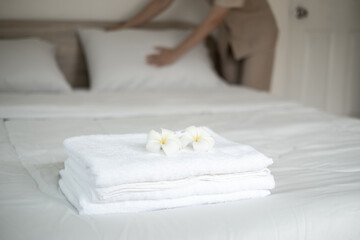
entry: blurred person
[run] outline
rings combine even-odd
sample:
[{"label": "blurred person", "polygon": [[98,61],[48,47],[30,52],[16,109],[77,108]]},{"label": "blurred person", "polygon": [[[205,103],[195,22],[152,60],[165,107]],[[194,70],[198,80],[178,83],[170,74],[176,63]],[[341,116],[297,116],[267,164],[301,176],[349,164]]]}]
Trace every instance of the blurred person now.
[{"label": "blurred person", "polygon": [[[160,67],[170,65],[176,61],[198,43],[203,40],[216,28],[220,25],[217,39],[218,51],[220,59],[221,73],[226,80],[232,84],[240,84],[262,90],[269,90],[273,64],[274,52],[277,36],[277,28],[275,20],[270,7],[266,0],[209,0],[212,6],[207,16],[193,31],[190,35],[186,38],[175,48],[168,48],[164,46],[159,46],[155,47],[158,53],[149,55],[146,58],[148,64]],[[135,16],[126,22],[109,27],[108,30],[115,30],[139,26],[151,20],[169,7],[174,0],[152,0]]]}]

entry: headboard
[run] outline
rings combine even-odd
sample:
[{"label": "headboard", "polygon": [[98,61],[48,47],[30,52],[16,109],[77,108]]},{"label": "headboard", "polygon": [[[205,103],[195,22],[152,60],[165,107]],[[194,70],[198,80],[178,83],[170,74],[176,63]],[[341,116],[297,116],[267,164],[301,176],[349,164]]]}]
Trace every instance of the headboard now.
[{"label": "headboard", "polygon": [[[84,56],[80,46],[76,31],[80,28],[96,27],[103,28],[114,24],[114,22],[95,22],[49,21],[28,21],[6,20],[0,20],[0,39],[5,39],[31,37],[37,37],[52,43],[57,47],[57,59],[60,67],[70,84],[75,88],[89,86],[89,81]],[[187,29],[195,27],[193,24],[182,22],[152,22],[141,27],[144,28],[157,29],[176,28]]]}]

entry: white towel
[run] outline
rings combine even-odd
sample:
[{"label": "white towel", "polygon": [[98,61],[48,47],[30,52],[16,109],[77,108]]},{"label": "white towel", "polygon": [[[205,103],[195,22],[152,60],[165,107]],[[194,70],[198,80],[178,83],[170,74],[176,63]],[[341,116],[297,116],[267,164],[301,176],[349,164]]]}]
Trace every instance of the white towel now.
[{"label": "white towel", "polygon": [[89,183],[97,187],[106,187],[128,183],[161,181],[168,180],[183,179],[190,176],[207,175],[225,174],[237,172],[245,172],[262,170],[272,163],[272,160],[249,146],[232,142],[218,135],[209,129],[207,129],[211,134],[215,141],[215,147],[208,152],[196,152],[191,149],[185,149],[172,156],[166,156],[162,153],[153,153],[149,152],[145,149],[147,134],[103,135],[97,135],[73,137],[65,140],[64,143],[65,149],[69,156],[90,173]]},{"label": "white towel", "polygon": [[194,195],[205,195],[236,192],[247,190],[268,190],[274,188],[275,184],[274,179],[269,170],[265,169],[260,171],[228,174],[195,176],[183,179],[163,181],[124,184],[103,188],[97,188],[88,183],[86,176],[82,170],[74,169],[71,165],[71,158],[65,162],[65,169],[60,173],[63,180],[69,185],[77,184],[81,188],[83,193],[90,201],[99,203],[116,201],[170,199]]},{"label": "white towel", "polygon": [[270,194],[270,191],[266,190],[253,190],[224,194],[201,195],[193,196],[189,196],[181,198],[171,199],[148,200],[130,201],[121,201],[106,203],[94,203],[89,200],[79,186],[75,184],[70,186],[62,178],[59,182],[61,190],[74,207],[78,210],[80,214],[88,214],[86,215],[97,214],[124,213],[156,210],[187,206],[222,202],[253,198],[264,197]]}]

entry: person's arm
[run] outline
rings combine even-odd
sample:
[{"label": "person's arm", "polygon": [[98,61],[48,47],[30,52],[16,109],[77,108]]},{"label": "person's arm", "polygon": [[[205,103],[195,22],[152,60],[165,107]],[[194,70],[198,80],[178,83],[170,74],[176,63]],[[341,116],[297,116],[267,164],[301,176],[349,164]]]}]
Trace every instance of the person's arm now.
[{"label": "person's arm", "polygon": [[175,48],[173,49],[162,47],[156,47],[156,50],[158,50],[158,53],[147,56],[146,60],[148,64],[160,67],[161,66],[165,66],[173,63],[198,43],[204,39],[209,33],[221,23],[228,12],[230,8],[214,5],[205,19],[192,33]]},{"label": "person's arm", "polygon": [[126,22],[121,24],[117,24],[113,26],[107,27],[107,30],[114,30],[131,27],[135,27],[143,24],[147,22],[155,17],[165,10],[173,1],[174,0],[152,0],[149,4],[136,15],[132,18]]}]

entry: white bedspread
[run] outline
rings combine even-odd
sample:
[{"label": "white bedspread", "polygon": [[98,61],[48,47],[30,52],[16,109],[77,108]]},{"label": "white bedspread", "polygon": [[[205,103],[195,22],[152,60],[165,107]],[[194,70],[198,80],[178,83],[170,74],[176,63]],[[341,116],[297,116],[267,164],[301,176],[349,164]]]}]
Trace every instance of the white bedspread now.
[{"label": "white bedspread", "polygon": [[0,94],[0,118],[43,118],[47,119],[52,118],[113,118],[118,117],[141,116],[171,115],[176,114],[204,114],[228,112],[236,112],[253,111],[274,108],[282,108],[293,107],[296,103],[285,102],[263,93],[251,91],[242,88],[232,87],[212,91],[206,90],[170,91],[162,92],[138,90],[130,91],[101,93],[81,91],[76,91],[72,93],[47,95],[45,94]]},{"label": "white bedspread", "polygon": [[[360,217],[360,121],[326,114],[313,109],[275,99],[265,94],[235,88],[214,93],[169,93],[165,94],[132,92],[113,94],[97,94],[75,93],[67,96],[25,95],[0,95],[0,116],[5,119],[0,125],[0,239],[200,239],[360,239],[359,221]],[[277,184],[269,197],[259,199],[133,214],[118,214],[98,216],[79,216],[58,189],[59,172],[67,155],[63,152],[62,141],[70,136],[93,134],[118,134],[147,131],[164,127],[171,129],[181,129],[191,125],[206,125],[223,136],[237,142],[250,145],[272,158],[275,162],[270,168]]]}]

